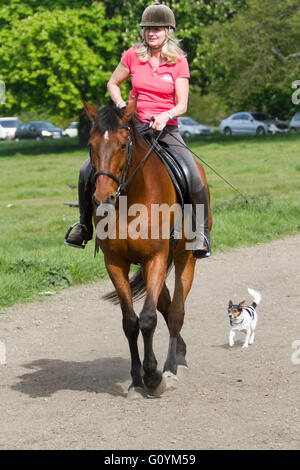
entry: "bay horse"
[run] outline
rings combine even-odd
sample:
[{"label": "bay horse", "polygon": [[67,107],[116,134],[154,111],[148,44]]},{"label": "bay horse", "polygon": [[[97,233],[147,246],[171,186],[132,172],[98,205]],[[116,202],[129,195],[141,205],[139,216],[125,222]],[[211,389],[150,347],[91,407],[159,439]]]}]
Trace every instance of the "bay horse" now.
[{"label": "bay horse", "polygon": [[[114,292],[121,307],[123,319],[123,329],[128,341],[131,357],[131,373],[132,381],[127,396],[160,396],[166,388],[168,378],[176,378],[178,365],[186,367],[186,346],[180,334],[185,314],[184,304],[193,282],[195,265],[195,261],[191,250],[185,249],[185,238],[179,239],[171,247],[170,240],[162,236],[154,239],[150,237],[134,237],[128,232],[122,238],[118,228],[116,238],[96,238],[103,253],[107,271],[115,288]],[[136,132],[133,119],[137,100],[133,99],[123,111],[113,106],[106,106],[99,111],[88,103],[84,102],[85,109],[92,122],[92,127],[89,140],[94,177],[94,190],[93,197],[95,226],[102,220],[97,214],[102,204],[111,204],[115,207],[116,227],[120,218],[119,207],[118,188],[125,172],[128,183],[125,191],[129,208],[138,202],[147,208],[149,216],[139,221],[141,232],[151,233],[151,205],[164,203],[170,207],[177,202],[177,195],[170,177],[165,167],[146,141]],[[157,367],[157,362],[153,349],[153,338],[157,322],[157,310],[162,313],[169,331],[169,343],[167,356],[162,373]],[[133,305],[133,283],[139,294],[144,286],[145,298],[139,317],[135,313]],[[175,265],[175,286],[172,299],[165,281],[170,260]],[[142,366],[138,349],[138,335],[141,330],[144,346],[144,358]],[[130,267],[133,263],[141,265],[135,277],[136,283],[129,280]],[[208,188],[204,169],[197,163],[203,184]],[[129,139],[132,143],[132,161],[129,163]],[[173,215],[168,222],[170,230],[175,221]],[[132,221],[133,217],[128,215],[126,223]],[[114,295],[105,297],[113,301]],[[211,228],[212,219],[209,211]],[[147,159],[142,160],[148,152]],[[161,226],[164,221],[160,218]]]}]

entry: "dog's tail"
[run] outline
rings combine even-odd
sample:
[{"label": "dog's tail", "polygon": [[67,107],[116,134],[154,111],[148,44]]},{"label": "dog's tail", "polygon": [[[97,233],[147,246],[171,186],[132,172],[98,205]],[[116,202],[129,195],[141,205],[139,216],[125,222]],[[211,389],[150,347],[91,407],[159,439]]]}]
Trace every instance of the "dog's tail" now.
[{"label": "dog's tail", "polygon": [[254,303],[253,301],[252,305],[254,308],[260,303],[261,299],[262,298],[260,293],[259,292],[254,290],[255,289],[248,288],[248,291],[250,295],[254,298]]}]

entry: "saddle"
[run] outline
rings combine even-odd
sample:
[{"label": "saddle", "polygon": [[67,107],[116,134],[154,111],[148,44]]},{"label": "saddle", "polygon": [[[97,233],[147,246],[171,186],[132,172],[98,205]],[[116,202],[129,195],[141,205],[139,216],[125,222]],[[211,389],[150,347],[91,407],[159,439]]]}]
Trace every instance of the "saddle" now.
[{"label": "saddle", "polygon": [[182,206],[186,203],[190,203],[191,199],[190,196],[190,192],[192,177],[190,169],[185,160],[179,153],[168,147],[165,143],[161,142],[156,142],[155,138],[149,134],[144,137],[147,143],[152,146],[155,152],[162,162],[167,170],[175,188],[179,201],[180,205]]}]

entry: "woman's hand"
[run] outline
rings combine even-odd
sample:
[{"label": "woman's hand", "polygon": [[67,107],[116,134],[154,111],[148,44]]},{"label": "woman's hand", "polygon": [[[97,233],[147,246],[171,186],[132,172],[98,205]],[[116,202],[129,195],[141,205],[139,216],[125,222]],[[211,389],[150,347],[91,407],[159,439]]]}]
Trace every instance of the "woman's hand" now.
[{"label": "woman's hand", "polygon": [[116,103],[116,107],[118,108],[122,108],[121,109],[127,106],[126,102],[122,99],[121,99]]},{"label": "woman's hand", "polygon": [[164,112],[156,116],[154,116],[154,120],[149,122],[151,123],[148,125],[154,130],[160,131],[164,129],[167,123],[170,119],[169,114],[166,112]]}]

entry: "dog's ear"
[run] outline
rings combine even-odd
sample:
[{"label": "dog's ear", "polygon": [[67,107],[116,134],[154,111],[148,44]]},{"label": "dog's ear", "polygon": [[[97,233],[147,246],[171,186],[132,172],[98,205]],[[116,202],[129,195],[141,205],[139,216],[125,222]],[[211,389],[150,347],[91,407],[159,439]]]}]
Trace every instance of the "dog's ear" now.
[{"label": "dog's ear", "polygon": [[232,300],[230,300],[228,306],[230,309],[233,305]]},{"label": "dog's ear", "polygon": [[243,310],[242,309],[244,306],[246,301],[245,300],[239,303],[239,310]]}]

